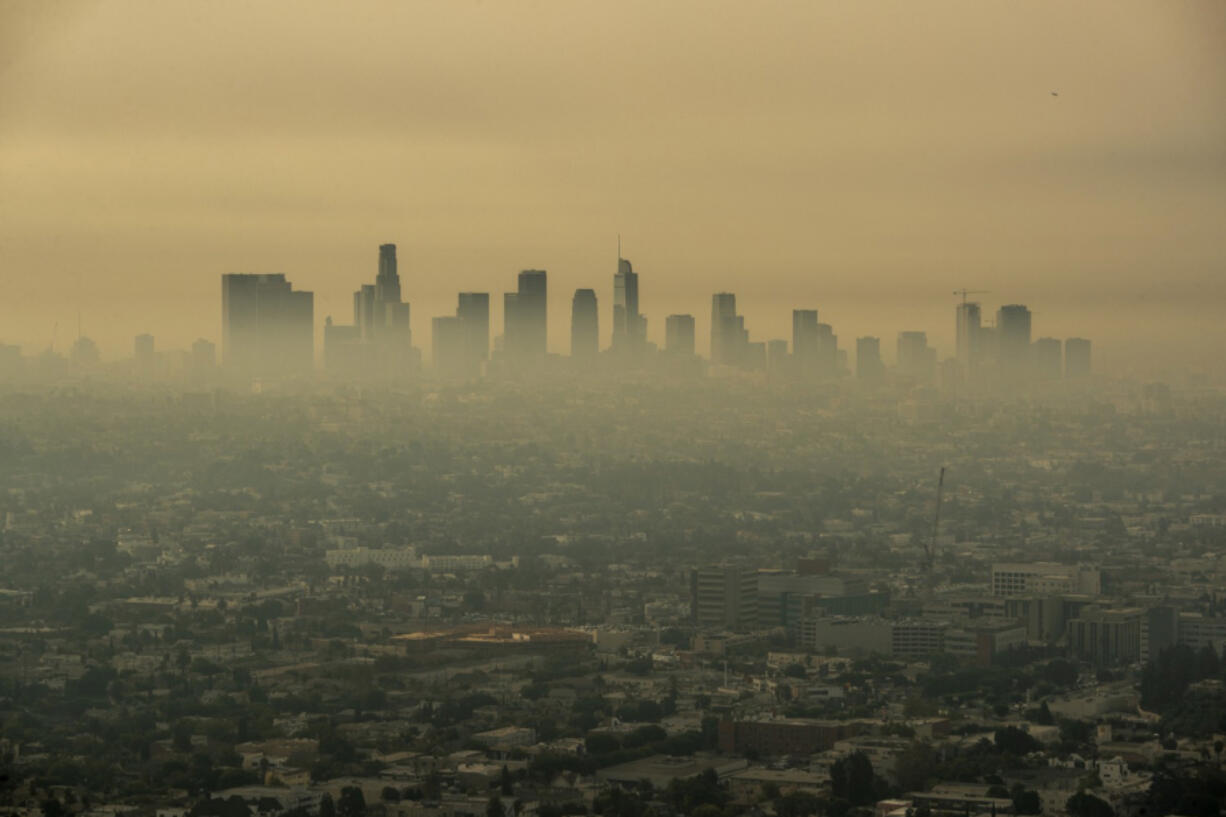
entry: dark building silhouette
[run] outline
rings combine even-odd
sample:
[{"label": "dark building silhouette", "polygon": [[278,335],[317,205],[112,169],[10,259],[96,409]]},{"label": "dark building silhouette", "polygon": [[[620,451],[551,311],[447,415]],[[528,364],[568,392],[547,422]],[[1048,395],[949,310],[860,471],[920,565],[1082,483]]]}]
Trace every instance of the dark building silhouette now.
[{"label": "dark building silhouette", "polygon": [[374,284],[363,284],[353,295],[353,322],[350,326],[334,324],[330,317],[326,320],[324,335],[324,363],[330,374],[348,377],[380,378],[401,376],[417,368],[421,354],[412,346],[411,313],[410,304],[403,302],[395,243],[379,245],[377,273]]},{"label": "dark building silhouette", "polygon": [[996,333],[997,356],[1002,374],[1006,379],[1014,381],[1027,379],[1032,371],[1031,326],[1031,311],[1023,305],[1003,305],[997,312]]},{"label": "dark building silhouette", "polygon": [[517,292],[504,294],[504,354],[510,363],[517,366],[540,365],[547,353],[547,272],[542,270],[524,270],[519,273]]},{"label": "dark building silhouette", "polygon": [[364,346],[358,325],[336,325],[330,316],[325,319],[323,357],[325,370],[333,374],[346,374],[352,377],[361,374],[362,370]]},{"label": "dark building silhouette", "polygon": [[1069,378],[1080,378],[1089,376],[1091,372],[1091,341],[1083,338],[1068,338],[1064,344],[1064,377]]},{"label": "dark building silhouette", "polygon": [[884,373],[884,366],[880,354],[880,342],[878,337],[867,336],[856,339],[856,374],[859,379],[866,380],[873,380],[880,379]]},{"label": "dark building silhouette", "polygon": [[644,349],[646,338],[646,320],[639,311],[639,275],[634,272],[630,260],[619,258],[617,271],[614,276],[614,298],[611,348],[618,353],[640,353]]},{"label": "dark building silhouette", "polygon": [[759,362],[764,363],[765,354],[764,350],[751,349],[743,317],[737,314],[735,295],[731,293],[716,293],[712,298],[711,349],[711,358],[713,363],[730,366],[751,366]]},{"label": "dark building silhouette", "polygon": [[489,347],[489,294],[469,292],[458,294],[455,316],[439,316],[432,320],[432,365],[437,375],[447,378],[466,378],[479,376],[488,357]]},{"label": "dark building silhouette", "polygon": [[963,302],[956,307],[956,340],[955,355],[961,375],[964,379],[976,376],[982,363],[981,307],[978,302]]},{"label": "dark building silhouette", "polygon": [[597,297],[593,289],[576,289],[572,299],[570,355],[574,358],[589,361],[594,360],[599,352],[599,329]]},{"label": "dark building silhouette", "polygon": [[313,322],[313,292],[295,291],[283,274],[224,274],[222,278],[222,340],[223,364],[228,371],[242,377],[265,378],[309,373],[313,369],[314,349]]},{"label": "dark building silhouette", "polygon": [[822,378],[832,378],[838,373],[840,353],[838,345],[838,336],[833,333],[833,329],[830,324],[821,323],[817,324],[817,361],[816,374]]},{"label": "dark building silhouette", "polygon": [[897,340],[897,366],[899,374],[910,379],[926,383],[934,380],[936,368],[936,350],[928,345],[926,333],[921,331],[905,331],[899,333]]},{"label": "dark building silhouette", "polygon": [[1057,338],[1044,337],[1036,340],[1034,344],[1035,372],[1038,378],[1042,380],[1057,380],[1062,377],[1063,361],[1063,343]]},{"label": "dark building silhouette", "polygon": [[667,317],[665,324],[666,340],[665,351],[669,354],[681,356],[693,356],[695,352],[695,320],[693,316],[688,314],[675,314]]},{"label": "dark building silhouette", "polygon": [[440,316],[432,318],[432,366],[436,375],[445,378],[461,377],[467,368],[467,364],[465,352],[466,340],[463,322],[458,316]]},{"label": "dark building silhouette", "polygon": [[820,367],[821,355],[820,351],[821,341],[819,330],[818,313],[817,309],[794,309],[792,315],[792,353],[798,374],[805,377],[810,377],[816,374]]},{"label": "dark building silhouette", "polygon": [[475,373],[479,371],[489,357],[490,335],[490,293],[480,292],[461,292],[458,296],[458,301],[456,314],[464,329],[464,356],[466,368]]}]

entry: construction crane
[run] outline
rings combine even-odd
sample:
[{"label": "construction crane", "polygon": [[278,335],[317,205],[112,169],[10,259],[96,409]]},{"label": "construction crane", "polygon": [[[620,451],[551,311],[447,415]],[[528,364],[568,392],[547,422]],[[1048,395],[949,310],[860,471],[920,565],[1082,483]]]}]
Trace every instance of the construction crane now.
[{"label": "construction crane", "polygon": [[935,552],[939,530],[940,517],[943,494],[943,482],[946,469],[943,465],[940,469],[937,489],[933,527],[930,541],[924,545],[923,570],[926,591],[932,591],[932,575],[935,558]]},{"label": "construction crane", "polygon": [[952,292],[956,295],[961,295],[963,304],[967,304],[967,295],[972,294],[984,294],[990,292],[986,290],[972,290],[963,288]]}]

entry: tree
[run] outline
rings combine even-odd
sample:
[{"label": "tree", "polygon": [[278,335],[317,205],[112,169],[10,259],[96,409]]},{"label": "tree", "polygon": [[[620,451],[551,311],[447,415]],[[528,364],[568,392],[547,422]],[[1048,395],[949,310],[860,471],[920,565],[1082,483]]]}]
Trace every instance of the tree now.
[{"label": "tree", "polygon": [[385,786],[381,793],[381,798],[383,801],[392,803],[399,802],[401,798],[401,794],[399,790],[392,786]]},{"label": "tree", "polygon": [[1016,727],[1009,726],[995,732],[994,741],[997,748],[1004,753],[1022,756],[1040,750],[1041,746],[1037,740],[1027,733]]},{"label": "tree", "polygon": [[326,792],[322,795],[319,807],[319,817],[336,817],[336,808],[331,794]]},{"label": "tree", "polygon": [[1019,784],[1014,786],[1011,793],[1013,802],[1013,806],[1015,814],[1035,815],[1041,812],[1041,801],[1036,791],[1032,790],[1027,790]]},{"label": "tree", "polygon": [[364,817],[366,810],[366,802],[361,788],[354,786],[347,786],[341,789],[339,800],[336,807],[337,817]]},{"label": "tree", "polygon": [[923,791],[928,789],[928,781],[936,775],[936,760],[934,750],[928,743],[914,742],[896,757],[896,768],[895,772],[898,785],[903,791]]},{"label": "tree", "polygon": [[1071,817],[1114,817],[1114,810],[1107,802],[1087,792],[1079,792],[1066,800],[1066,810]]},{"label": "tree", "polygon": [[514,794],[513,781],[507,765],[503,764],[500,775],[500,786],[501,794],[505,796],[510,796]]},{"label": "tree", "polygon": [[853,806],[867,805],[875,799],[875,785],[874,774],[871,762],[865,753],[857,751],[838,759],[831,767],[831,789],[834,796],[845,800]]},{"label": "tree", "polygon": [[487,803],[486,810],[486,817],[505,817],[505,810],[501,798],[496,795],[491,797]]}]

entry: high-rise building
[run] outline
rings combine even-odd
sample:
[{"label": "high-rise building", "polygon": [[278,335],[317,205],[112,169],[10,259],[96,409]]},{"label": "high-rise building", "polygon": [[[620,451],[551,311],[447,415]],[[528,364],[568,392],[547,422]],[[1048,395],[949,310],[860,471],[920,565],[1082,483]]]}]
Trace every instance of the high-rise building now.
[{"label": "high-rise building", "polygon": [[463,292],[458,294],[456,310],[454,316],[442,316],[432,319],[432,366],[437,376],[451,379],[476,377],[480,375],[489,354],[489,293]]},{"label": "high-rise building", "polygon": [[980,304],[976,302],[963,302],[956,307],[956,358],[963,377],[973,377],[981,364],[980,346],[981,342],[981,313]]},{"label": "high-rise building", "polygon": [[667,317],[665,322],[666,338],[665,352],[669,354],[681,356],[693,356],[695,352],[695,320],[693,316],[688,314],[674,314]]},{"label": "high-rise building", "polygon": [[375,285],[375,297],[378,302],[384,304],[399,304],[401,300],[401,287],[398,269],[395,244],[385,244],[379,246],[379,259],[378,270]]},{"label": "high-rise building", "polygon": [[542,270],[524,270],[518,274],[518,288],[516,293],[507,293],[504,297],[504,353],[515,365],[538,364],[545,358],[547,351],[547,273]]},{"label": "high-rise building", "polygon": [[362,360],[364,347],[358,325],[339,325],[334,323],[332,317],[328,316],[325,320],[324,331],[323,358],[324,368],[329,374],[350,377],[355,377],[363,373]]},{"label": "high-rise building", "polygon": [[461,319],[457,316],[441,316],[432,318],[432,365],[436,375],[446,378],[461,377],[466,374],[467,365],[465,328]]},{"label": "high-rise building", "polygon": [[1023,305],[1004,305],[997,311],[996,331],[998,360],[1004,377],[1014,380],[1028,378],[1032,369],[1031,328],[1031,311]]},{"label": "high-rise building", "polygon": [[1036,372],[1039,379],[1046,380],[1056,380],[1062,378],[1062,371],[1063,343],[1057,338],[1043,337],[1036,340],[1034,344],[1034,352]]},{"label": "high-rise building", "polygon": [[840,358],[846,356],[846,351],[838,349],[838,336],[834,334],[832,325],[820,322],[817,326],[817,362],[816,371],[819,377],[826,379],[834,377],[840,370]]},{"label": "high-rise building", "polygon": [[757,570],[726,566],[713,566],[708,568],[691,571],[690,582],[692,620],[698,627],[747,632],[758,627],[758,575]]},{"label": "high-rise building", "polygon": [[820,368],[821,350],[820,352],[821,340],[818,319],[818,311],[814,309],[794,309],[792,315],[792,353],[797,371],[801,376],[809,377],[817,373]]},{"label": "high-rise building", "polygon": [[480,292],[461,292],[458,296],[456,316],[460,321],[464,330],[464,348],[465,364],[470,373],[479,373],[482,366],[489,357],[490,335],[490,293]]},{"label": "high-rise building", "polygon": [[614,293],[611,347],[616,352],[642,352],[646,339],[646,320],[639,311],[639,275],[634,272],[630,260],[619,258],[617,271],[614,276]]},{"label": "high-rise building", "polygon": [[572,299],[571,334],[570,354],[573,358],[588,361],[594,360],[599,354],[599,329],[597,297],[593,289],[576,289]]},{"label": "high-rise building", "polygon": [[920,382],[930,382],[935,377],[936,361],[936,350],[928,345],[926,333],[921,331],[905,331],[899,333],[897,340],[897,366],[899,374]]},{"label": "high-rise building", "polygon": [[309,373],[313,367],[314,349],[313,322],[313,292],[296,291],[283,274],[224,274],[222,280],[223,365],[232,373],[245,377],[262,378]]},{"label": "high-rise building", "polygon": [[1064,377],[1069,378],[1079,378],[1089,376],[1091,372],[1091,341],[1083,338],[1068,338],[1064,344]]},{"label": "high-rise building", "polygon": [[374,284],[364,284],[353,294],[353,322],[350,326],[333,324],[329,317],[325,325],[324,350],[325,367],[331,374],[347,376],[385,377],[402,375],[416,368],[421,354],[412,346],[411,315],[410,304],[403,302],[395,244],[379,245],[376,277]]},{"label": "high-rise building", "polygon": [[734,293],[715,293],[712,300],[712,325],[711,358],[713,363],[729,366],[753,366],[761,357],[764,364],[765,353],[763,348],[760,354],[749,348],[748,332],[745,328],[743,316],[736,314],[736,302]]},{"label": "high-rise building", "polygon": [[884,373],[884,366],[880,354],[880,340],[876,337],[866,336],[856,339],[856,374],[859,379],[866,380],[872,380],[879,379]]}]

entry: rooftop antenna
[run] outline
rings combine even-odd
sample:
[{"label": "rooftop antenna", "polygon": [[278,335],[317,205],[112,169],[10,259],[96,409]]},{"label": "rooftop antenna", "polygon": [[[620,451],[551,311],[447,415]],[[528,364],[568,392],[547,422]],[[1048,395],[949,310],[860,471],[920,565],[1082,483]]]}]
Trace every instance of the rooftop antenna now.
[{"label": "rooftop antenna", "polygon": [[617,235],[617,242],[618,246],[617,250],[618,254],[618,260],[620,263],[621,257],[621,247],[620,232]]}]

